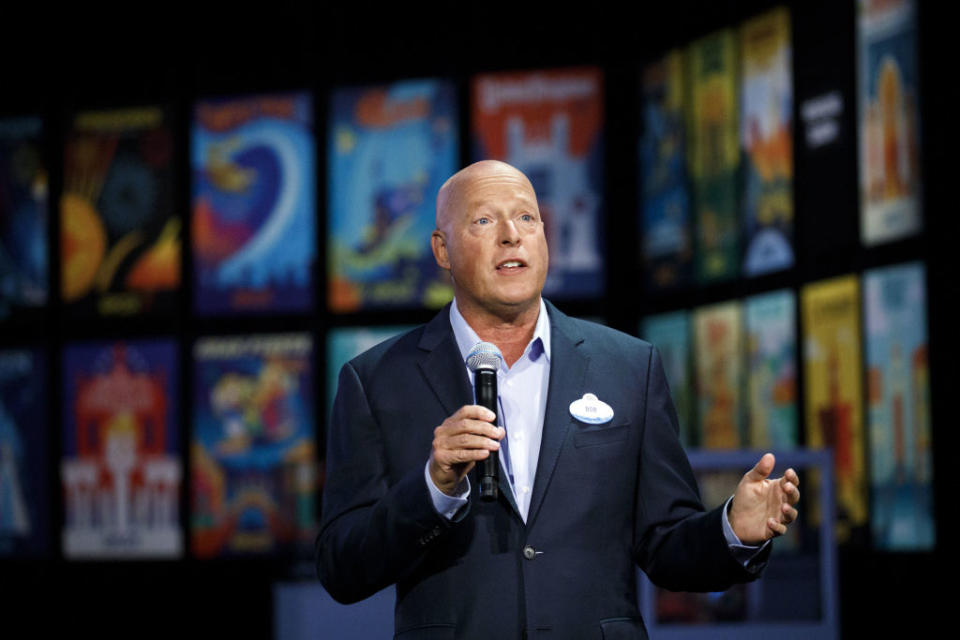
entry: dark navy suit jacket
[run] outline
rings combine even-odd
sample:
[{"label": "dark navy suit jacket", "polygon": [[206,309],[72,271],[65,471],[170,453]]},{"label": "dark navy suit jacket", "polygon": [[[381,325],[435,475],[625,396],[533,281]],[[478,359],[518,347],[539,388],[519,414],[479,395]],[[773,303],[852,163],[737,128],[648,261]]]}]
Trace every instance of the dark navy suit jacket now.
[{"label": "dark navy suit jacket", "polygon": [[[523,522],[505,483],[496,502],[480,501],[474,481],[469,503],[450,522],[435,512],[423,475],[435,428],[462,406],[473,403],[472,388],[450,326],[448,307],[426,325],[371,349],[342,368],[328,439],[326,477],[317,550],[318,573],[325,588],[340,602],[358,601],[393,583],[397,585],[395,621],[396,638],[572,638],[646,638],[638,609],[635,566],[639,565],[655,583],[673,590],[712,591],[755,578],[768,551],[747,569],[735,562],[722,533],[721,508],[704,513],[690,466],[678,439],[677,419],[657,351],[650,344],[597,324],[569,318],[547,302],[551,328],[551,369],[541,448],[527,523]],[[569,404],[587,393],[595,394],[614,409],[613,421],[596,426],[577,421],[569,412]]]}]

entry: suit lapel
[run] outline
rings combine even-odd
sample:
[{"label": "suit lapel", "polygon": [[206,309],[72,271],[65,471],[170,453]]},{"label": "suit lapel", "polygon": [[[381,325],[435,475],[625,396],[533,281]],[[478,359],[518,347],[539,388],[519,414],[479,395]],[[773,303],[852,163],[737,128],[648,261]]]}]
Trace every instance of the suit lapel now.
[{"label": "suit lapel", "polygon": [[572,423],[572,419],[569,413],[569,404],[582,396],[589,359],[579,346],[584,342],[571,320],[547,301],[551,325],[551,357],[549,383],[539,458],[527,521],[527,527],[532,525],[537,515],[554,472],[561,451]]},{"label": "suit lapel", "polygon": [[[418,362],[419,369],[449,417],[464,405],[474,403],[473,389],[449,321],[449,304],[425,327],[418,346],[424,352]],[[501,466],[498,478],[500,495],[507,503],[517,518],[522,520],[508,481]],[[471,478],[472,485],[477,483]]]}]

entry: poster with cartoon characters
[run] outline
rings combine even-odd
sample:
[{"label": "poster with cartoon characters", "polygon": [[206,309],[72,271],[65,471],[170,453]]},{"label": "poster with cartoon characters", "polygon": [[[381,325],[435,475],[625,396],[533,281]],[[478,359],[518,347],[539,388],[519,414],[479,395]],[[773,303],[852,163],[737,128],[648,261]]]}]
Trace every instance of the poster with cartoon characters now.
[{"label": "poster with cartoon characters", "polygon": [[330,101],[328,156],[328,309],[340,313],[369,309],[441,307],[452,298],[452,287],[446,272],[437,266],[430,245],[430,235],[435,226],[435,196],[445,180],[459,168],[458,120],[455,85],[451,82],[431,79],[403,81],[381,86],[337,89]]},{"label": "poster with cartoon characters", "polygon": [[292,555],[312,548],[315,531],[316,469],[312,338],[307,334],[270,335],[202,338],[194,344],[193,423],[190,451],[191,487],[190,549],[194,558],[254,555]]}]

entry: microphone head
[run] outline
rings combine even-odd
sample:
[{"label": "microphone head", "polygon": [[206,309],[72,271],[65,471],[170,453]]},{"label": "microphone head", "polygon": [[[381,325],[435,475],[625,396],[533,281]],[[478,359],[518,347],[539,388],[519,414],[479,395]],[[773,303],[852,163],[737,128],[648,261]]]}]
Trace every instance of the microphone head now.
[{"label": "microphone head", "polygon": [[478,342],[472,349],[468,355],[467,364],[471,371],[476,372],[482,370],[498,371],[502,361],[502,354],[496,345],[488,342]]}]

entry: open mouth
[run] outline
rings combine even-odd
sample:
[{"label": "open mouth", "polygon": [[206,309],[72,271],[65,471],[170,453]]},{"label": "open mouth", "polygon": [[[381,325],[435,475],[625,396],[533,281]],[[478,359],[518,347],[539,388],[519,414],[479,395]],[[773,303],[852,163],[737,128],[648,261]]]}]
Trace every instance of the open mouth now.
[{"label": "open mouth", "polygon": [[519,260],[507,260],[500,263],[496,267],[498,271],[509,271],[518,269],[526,266],[524,262]]}]

